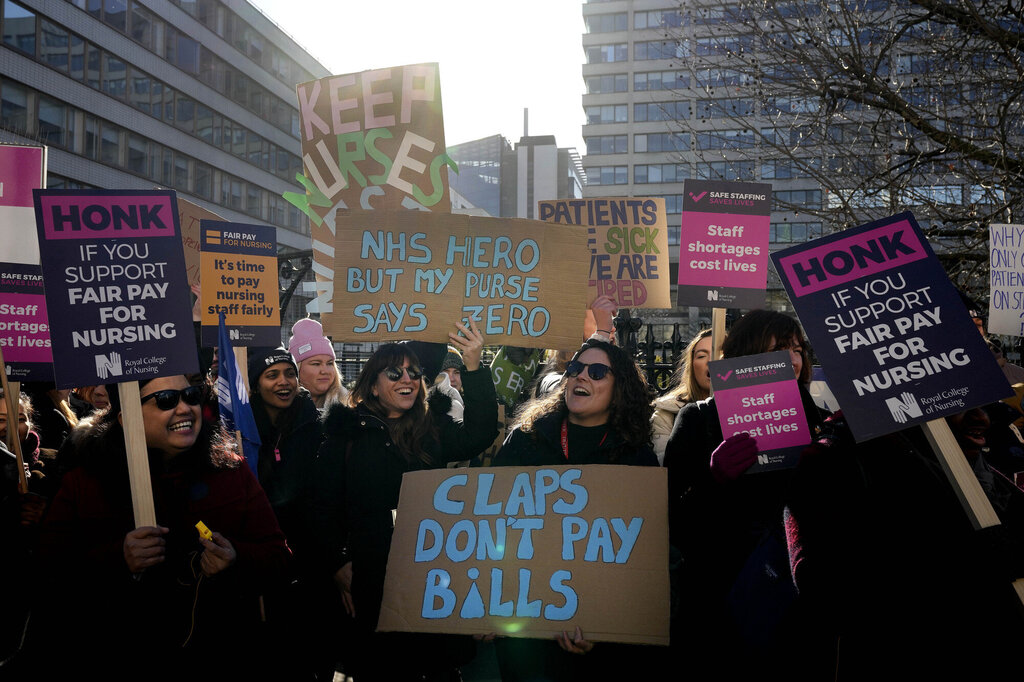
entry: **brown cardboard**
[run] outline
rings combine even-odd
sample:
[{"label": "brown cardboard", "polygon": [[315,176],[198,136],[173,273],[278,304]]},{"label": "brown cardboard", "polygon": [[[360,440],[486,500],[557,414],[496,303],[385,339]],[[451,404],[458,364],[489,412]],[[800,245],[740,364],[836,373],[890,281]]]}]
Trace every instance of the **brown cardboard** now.
[{"label": "brown cardboard", "polygon": [[[585,247],[585,228],[570,226],[556,228],[540,221],[492,218],[413,211],[339,211],[336,217],[335,279],[337,291],[332,312],[320,315],[326,333],[336,340],[350,342],[413,339],[445,343],[456,322],[473,314],[486,343],[546,348],[576,348],[581,344],[587,292],[585,277],[590,257]],[[479,282],[502,280],[504,296],[481,298]],[[427,273],[440,271],[445,283]],[[499,293],[494,287],[483,287],[488,295]],[[511,322],[513,316],[522,317],[524,322]],[[456,251],[471,243],[471,251]],[[471,292],[466,296],[467,280],[471,283]]]},{"label": "brown cardboard", "polygon": [[673,308],[670,293],[670,271],[665,198],[602,197],[598,198],[538,201],[538,214],[542,220],[562,224],[588,226],[588,243],[591,259],[588,280],[590,301],[601,295],[608,295],[622,308]]},{"label": "brown cardboard", "polygon": [[[377,630],[498,635],[548,639],[579,626],[587,640],[667,645],[669,641],[669,612],[667,478],[663,468],[599,465],[516,468],[466,468],[412,472],[404,475]],[[625,553],[613,522],[608,521],[608,554],[595,550],[596,561],[586,561],[587,536],[575,542],[573,559],[563,558],[563,525],[575,523],[582,518],[596,547],[601,533],[592,533],[599,519],[620,519],[626,529],[632,524],[640,529],[631,550]],[[525,551],[524,530],[507,530],[502,552],[468,544],[470,529],[479,537],[481,523],[493,533],[512,520],[543,525],[530,532],[532,555]],[[455,597],[449,615],[445,615],[445,599],[428,593],[428,584],[444,585],[433,591]],[[502,572],[502,591],[491,601],[491,577],[496,569]],[[426,529],[435,523],[445,535],[436,559],[432,550],[437,536]],[[519,575],[524,570],[530,573],[529,593],[519,600]],[[565,593],[576,594],[577,606],[573,614],[557,612],[571,604]],[[539,599],[538,615],[524,615],[524,605]],[[511,615],[492,615],[504,602]],[[516,498],[527,502],[526,506],[507,507]],[[586,490],[586,505],[579,505],[581,488]],[[559,581],[558,571],[567,571],[572,575]],[[543,501],[543,514],[538,514],[537,497]],[[448,537],[456,523],[461,530]],[[546,487],[555,490],[547,494],[538,492]]]},{"label": "brown cardboard", "polygon": [[451,209],[447,167],[455,165],[446,154],[438,64],[424,63],[340,75],[300,84],[296,88],[301,121],[300,130],[306,193],[299,205],[310,218],[318,297],[311,305],[310,312],[329,312],[334,298],[333,257],[334,228],[331,223],[337,210],[382,210],[415,209],[448,213]]},{"label": "brown cardboard", "polygon": [[224,221],[220,216],[189,201],[177,195],[177,203],[186,269],[186,275],[190,286],[200,286],[200,220]]}]

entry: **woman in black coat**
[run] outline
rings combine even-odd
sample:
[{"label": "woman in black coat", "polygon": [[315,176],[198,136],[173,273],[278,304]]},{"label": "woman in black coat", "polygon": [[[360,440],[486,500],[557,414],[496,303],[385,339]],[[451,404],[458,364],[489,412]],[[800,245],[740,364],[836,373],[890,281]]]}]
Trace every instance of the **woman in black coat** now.
[{"label": "woman in black coat", "polygon": [[462,423],[446,415],[449,405],[429,404],[421,364],[409,344],[383,344],[367,361],[349,397],[350,405],[331,406],[324,420],[324,442],[319,455],[315,499],[316,542],[321,570],[334,577],[347,612],[355,621],[350,657],[345,662],[345,673],[358,679],[445,679],[459,663],[472,657],[472,640],[441,635],[375,633],[383,592],[384,577],[403,473],[442,466],[448,462],[470,459],[486,449],[497,435],[497,402],[489,371],[481,363],[483,337],[471,320],[470,327],[456,325],[463,335],[449,334],[450,343],[461,351],[465,368],[462,374],[466,403]]},{"label": "woman in black coat", "polygon": [[[690,669],[736,676],[746,672],[774,670],[774,666],[789,667],[784,657],[793,655],[789,646],[795,593],[790,576],[782,517],[793,469],[776,470],[743,476],[757,459],[757,439],[744,432],[724,440],[714,397],[686,405],[678,414],[666,448],[664,464],[668,469],[670,540],[682,557],[678,602],[674,604],[672,646]],[[776,311],[754,310],[736,321],[722,345],[722,356],[730,358],[788,349],[799,386],[810,433],[815,433],[823,418],[806,389],[810,379],[808,344],[796,320]]]},{"label": "woman in black coat", "polygon": [[[637,365],[624,350],[607,342],[593,339],[587,341],[571,358],[557,389],[523,406],[505,443],[495,457],[494,466],[532,466],[606,464],[659,466],[652,444],[650,421],[652,410],[646,382]],[[499,638],[495,642],[502,679],[507,682],[533,680],[631,679],[636,676],[640,659],[652,664],[659,652],[641,647],[604,643],[595,647],[577,627],[573,633],[562,632],[556,642],[531,639]]]}]

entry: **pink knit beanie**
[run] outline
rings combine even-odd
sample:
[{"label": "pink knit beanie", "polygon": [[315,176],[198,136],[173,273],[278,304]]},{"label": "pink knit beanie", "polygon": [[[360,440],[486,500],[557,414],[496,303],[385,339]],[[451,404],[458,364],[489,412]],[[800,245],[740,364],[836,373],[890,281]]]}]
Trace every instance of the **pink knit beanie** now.
[{"label": "pink knit beanie", "polygon": [[321,324],[315,320],[306,318],[298,321],[292,326],[292,335],[289,340],[288,349],[297,364],[310,357],[318,355],[328,355],[335,360],[336,356],[332,343],[324,336]]}]

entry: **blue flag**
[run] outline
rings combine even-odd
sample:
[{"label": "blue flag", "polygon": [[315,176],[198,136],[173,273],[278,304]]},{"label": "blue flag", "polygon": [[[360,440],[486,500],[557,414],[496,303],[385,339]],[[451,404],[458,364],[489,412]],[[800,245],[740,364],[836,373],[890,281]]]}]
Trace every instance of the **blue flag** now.
[{"label": "blue flag", "polygon": [[243,382],[229,338],[225,322],[225,314],[221,311],[219,319],[218,368],[217,389],[221,422],[230,435],[240,431],[243,452],[252,472],[257,475],[258,452],[261,443],[252,410],[249,401],[247,389]]}]

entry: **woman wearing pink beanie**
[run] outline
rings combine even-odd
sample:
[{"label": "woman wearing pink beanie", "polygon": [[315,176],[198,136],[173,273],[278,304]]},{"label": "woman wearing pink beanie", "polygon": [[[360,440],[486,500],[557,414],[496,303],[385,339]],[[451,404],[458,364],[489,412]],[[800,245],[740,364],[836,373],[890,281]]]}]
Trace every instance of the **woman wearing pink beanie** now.
[{"label": "woman wearing pink beanie", "polygon": [[338,402],[345,402],[349,392],[342,386],[340,373],[335,362],[336,356],[332,342],[324,336],[321,324],[315,320],[306,318],[298,321],[292,326],[292,335],[289,341],[288,348],[299,369],[299,383],[308,390],[317,408],[322,409]]}]

